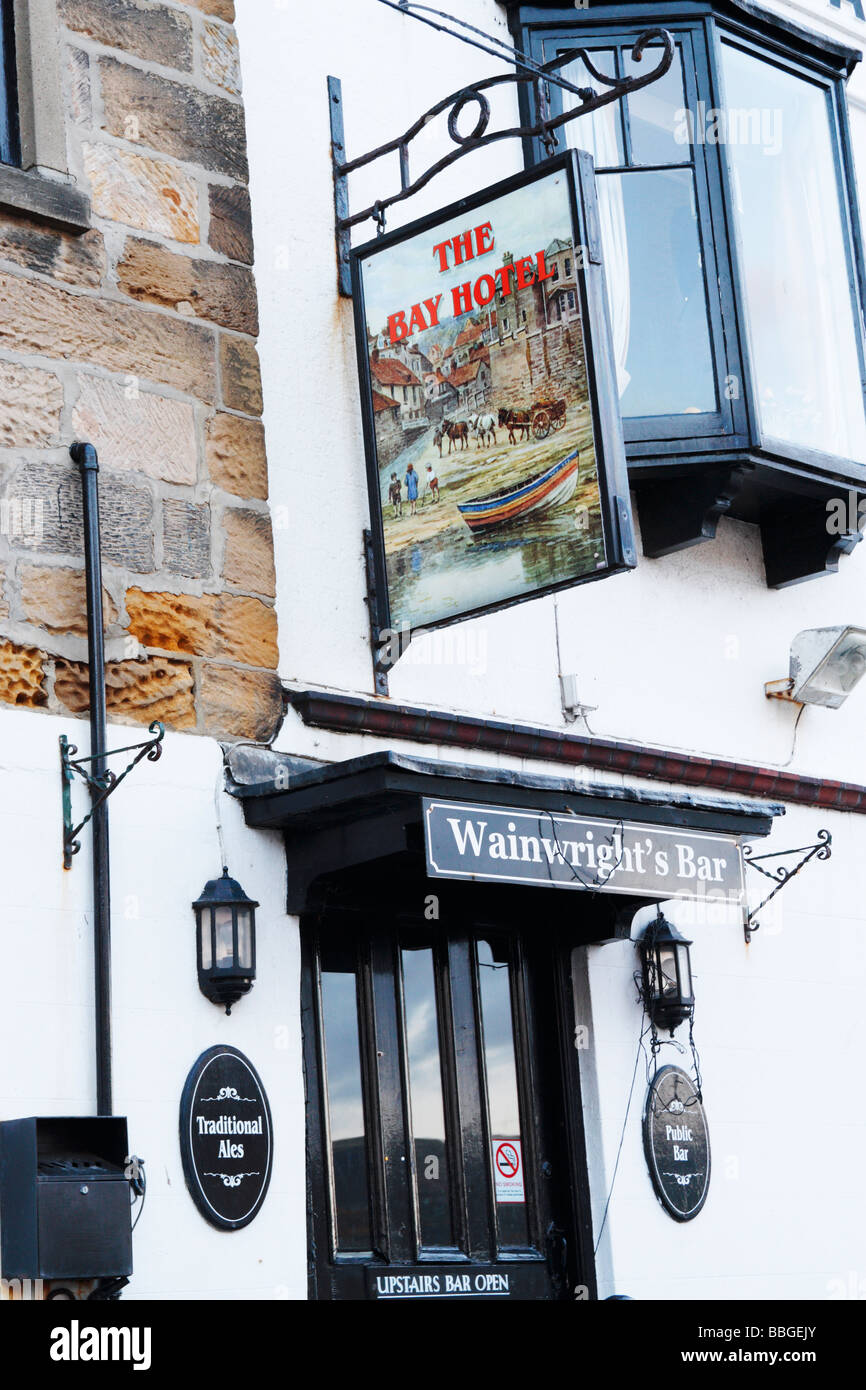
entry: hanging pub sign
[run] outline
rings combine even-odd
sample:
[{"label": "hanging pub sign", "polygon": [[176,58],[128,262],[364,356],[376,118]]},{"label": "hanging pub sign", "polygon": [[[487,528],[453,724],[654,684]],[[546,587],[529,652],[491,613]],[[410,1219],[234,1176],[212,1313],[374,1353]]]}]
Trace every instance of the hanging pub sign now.
[{"label": "hanging pub sign", "polygon": [[423,814],[428,876],[662,897],[666,899],[685,898],[739,905],[745,897],[740,843],[732,836],[534,810],[530,811],[423,799]]},{"label": "hanging pub sign", "polygon": [[353,289],[368,471],[377,630],[402,636],[636,565],[615,373],[601,260],[593,167],[590,156],[572,151],[352,251]]},{"label": "hanging pub sign", "polygon": [[264,1200],[270,1179],[273,1159],[272,1124],[267,1096],[254,1066],[239,1050],[225,1044],[208,1049],[197,1059],[185,1082],[180,1109],[180,1143],[186,1187],[202,1215],[213,1225],[224,1230],[236,1230],[252,1222]]},{"label": "hanging pub sign", "polygon": [[643,1124],[644,1149],[652,1183],[661,1206],[677,1221],[692,1220],[703,1207],[708,1191],[711,1165],[709,1132],[703,1106],[689,1075],[677,1066],[664,1066],[657,1071],[648,1091]]}]

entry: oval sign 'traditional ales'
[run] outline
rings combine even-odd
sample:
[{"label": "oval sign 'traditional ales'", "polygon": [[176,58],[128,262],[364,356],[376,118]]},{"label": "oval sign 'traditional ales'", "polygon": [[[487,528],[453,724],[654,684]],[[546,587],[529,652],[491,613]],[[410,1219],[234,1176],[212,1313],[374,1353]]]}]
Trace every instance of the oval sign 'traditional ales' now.
[{"label": "oval sign 'traditional ales'", "polygon": [[661,1204],[674,1219],[684,1221],[694,1218],[704,1205],[709,1187],[711,1161],[709,1133],[703,1105],[688,1074],[676,1066],[664,1066],[658,1070],[649,1088],[644,1115],[643,1131],[645,1151],[652,1183]]},{"label": "oval sign 'traditional ales'", "polygon": [[271,1113],[264,1087],[252,1063],[238,1050],[225,1044],[208,1049],[197,1059],[187,1078],[180,1105],[180,1144],[186,1185],[199,1211],[213,1225],[224,1230],[238,1230],[253,1220],[264,1201],[271,1175],[273,1152]]}]

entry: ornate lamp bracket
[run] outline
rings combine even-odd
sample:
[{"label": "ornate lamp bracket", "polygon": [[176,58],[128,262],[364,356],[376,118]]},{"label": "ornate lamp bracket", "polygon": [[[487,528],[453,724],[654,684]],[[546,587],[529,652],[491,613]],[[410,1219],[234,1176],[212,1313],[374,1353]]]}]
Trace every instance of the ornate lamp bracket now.
[{"label": "ornate lamp bracket", "polygon": [[[155,721],[148,726],[152,737],[147,742],[106,751],[102,758],[110,757],[116,754],[132,752],[136,755],[119,776],[108,769],[99,776],[88,770],[88,766],[97,760],[93,757],[77,757],[78,750],[63,734],[59,738],[62,786],[63,824],[63,851],[64,869],[71,869],[73,856],[80,851],[81,845],[77,837],[91,819],[94,813],[109,797],[139,762],[145,758],[153,763],[160,758],[165,730],[162,723]],[[71,787],[76,774],[86,783],[91,793],[92,803],[90,811],[79,824],[73,826]]]},{"label": "ornate lamp bracket", "polygon": [[[831,857],[832,834],[823,829],[818,832],[817,842],[811,845],[754,856],[752,846],[748,844],[743,847],[744,862],[775,884],[773,888],[754,910],[747,909],[744,922],[745,940],[749,942],[753,933],[761,927],[756,917],[763,909],[813,858],[825,861]],[[783,865],[766,868],[762,866],[766,861],[790,857],[796,855],[802,856],[792,869]]]},{"label": "ornate lamp bracket", "polygon": [[[571,48],[540,66],[506,46],[503,53],[477,42],[473,45],[501,59],[513,60],[516,70],[470,84],[433,105],[403,134],[355,158],[346,160],[342,90],[339,78],[328,76],[333,175],[334,180],[339,294],[351,298],[350,253],[352,228],[370,219],[375,222],[378,234],[384,233],[387,209],[415,195],[440,173],[463,156],[498,141],[511,138],[541,140],[549,156],[557,151],[558,131],[572,121],[645,87],[663,76],[671,66],[676,48],[669,31],[656,27],[641,33],[632,50],[633,61],[640,62],[650,44],[663,49],[657,66],[641,76],[617,79],[598,71],[587,48]],[[360,212],[349,213],[348,175],[382,158],[397,153],[399,160],[401,190],[378,199]],[[489,131],[491,108],[485,92],[506,85],[533,88],[538,118],[534,123]],[[449,137],[456,147],[414,177],[410,171],[410,145],[435,117],[446,114]],[[598,87],[579,87],[563,76],[560,69],[579,58]],[[573,108],[555,116],[551,113],[549,93],[551,83],[570,93],[577,100]],[[464,135],[458,129],[459,118],[468,107],[477,111],[473,129]]]}]

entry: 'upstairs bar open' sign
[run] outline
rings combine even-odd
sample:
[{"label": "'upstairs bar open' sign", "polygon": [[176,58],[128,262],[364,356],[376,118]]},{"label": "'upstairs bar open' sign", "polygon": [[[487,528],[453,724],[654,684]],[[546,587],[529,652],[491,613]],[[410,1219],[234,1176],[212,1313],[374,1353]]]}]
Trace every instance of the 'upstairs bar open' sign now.
[{"label": "'upstairs bar open' sign", "polygon": [[538,810],[529,811],[425,799],[423,806],[428,876],[467,879],[670,898],[698,898],[738,905],[744,898],[743,866],[739,842],[735,837],[610,819],[599,819]]}]

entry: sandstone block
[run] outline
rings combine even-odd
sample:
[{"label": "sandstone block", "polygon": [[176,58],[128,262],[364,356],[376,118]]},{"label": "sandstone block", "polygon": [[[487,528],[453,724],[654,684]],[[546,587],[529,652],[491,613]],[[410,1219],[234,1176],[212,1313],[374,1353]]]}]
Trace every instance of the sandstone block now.
[{"label": "sandstone block", "polygon": [[199,242],[198,190],[195,180],[179,167],[166,161],[100,144],[86,144],[83,149],[84,168],[90,184],[93,210],[99,216],[184,243]]},{"label": "sandstone block", "polygon": [[237,508],[227,508],[222,516],[226,539],[222,577],[229,583],[241,589],[271,597],[275,596],[275,574],[271,520],[266,514]]},{"label": "sandstone block", "polygon": [[268,742],[277,731],[282,717],[283,702],[281,685],[277,675],[264,672],[255,672],[206,662],[202,669],[199,704],[204,716],[205,731],[213,736]]},{"label": "sandstone block", "polygon": [[112,371],[131,374],[170,385],[209,403],[214,398],[214,350],[211,330],[134,306],[72,295],[47,284],[0,273],[0,348],[96,363]]},{"label": "sandstone block", "polygon": [[254,255],[250,196],[246,187],[237,185],[211,185],[209,189],[210,222],[209,243],[214,250],[230,259],[252,264]]},{"label": "sandstone block", "polygon": [[59,17],[70,29],[88,36],[107,46],[121,49],[147,61],[186,71],[191,71],[193,51],[191,20],[181,12],[150,0],[59,0]]},{"label": "sandstone block", "polygon": [[81,390],[73,414],[73,426],[78,438],[87,439],[96,447],[102,463],[110,468],[142,472],[148,476],[178,484],[193,485],[197,476],[197,451],[194,407],[190,404],[138,389],[135,384],[123,385],[109,379],[85,375],[80,378]]},{"label": "sandstone block", "polygon": [[239,411],[249,415],[261,415],[263,408],[262,385],[259,358],[255,345],[243,339],[222,335],[220,343],[220,366],[223,403],[230,409]]},{"label": "sandstone block", "polygon": [[177,255],[151,242],[131,237],[127,242],[117,271],[119,288],[133,298],[192,314],[251,335],[258,334],[258,315],[255,283],[251,271],[243,267]]},{"label": "sandstone block", "polygon": [[55,375],[40,369],[24,367],[0,360],[0,446],[20,448],[31,447],[44,447],[56,439],[60,425],[60,417],[63,405],[63,386]]},{"label": "sandstone block", "polygon": [[220,412],[210,419],[207,426],[206,457],[208,472],[212,482],[222,489],[239,497],[265,500],[268,495],[268,482],[264,427],[260,421]]},{"label": "sandstone block", "polygon": [[0,619],[6,619],[9,615],[9,606],[5,596],[5,569],[0,565]]},{"label": "sandstone block", "polygon": [[102,233],[94,229],[78,237],[43,226],[26,218],[6,213],[0,221],[0,260],[9,261],[63,282],[86,287],[95,287],[101,284],[106,268],[105,248]]},{"label": "sandstone block", "polygon": [[206,505],[201,505],[176,499],[166,499],[163,504],[163,547],[165,567],[177,574],[190,578],[207,578],[211,573],[210,554],[210,508]]},{"label": "sandstone block", "polygon": [[174,82],[109,58],[102,58],[99,63],[105,114],[105,127],[112,135],[140,140],[144,145],[246,182],[248,175],[243,107],[225,98],[206,94],[189,85]]},{"label": "sandstone block", "polygon": [[[151,657],[143,661],[108,663],[106,670],[106,705],[110,717],[146,724],[158,719],[171,728],[181,730],[193,728],[196,721],[193,674],[189,664],[160,657]],[[84,715],[89,707],[88,669],[86,664],[57,659],[55,670],[54,692],[57,698],[71,714]]]},{"label": "sandstone block", "polygon": [[234,0],[186,0],[192,7],[230,23],[235,21],[235,7]]},{"label": "sandstone block", "polygon": [[197,596],[160,592],[147,592],[134,587],[127,592],[126,605],[130,620],[129,631],[145,647],[194,656],[216,657],[252,666],[275,668],[278,661],[276,610],[259,600],[226,594]]},{"label": "sandstone block", "polygon": [[81,49],[69,47],[67,51],[67,85],[70,113],[75,123],[89,125],[92,121],[92,91],[90,77],[90,55]]},{"label": "sandstone block", "polygon": [[[16,542],[22,547],[78,556],[83,556],[83,522],[80,475],[73,465],[60,465],[42,460],[20,465],[9,488],[10,502],[26,507],[27,522]],[[100,505],[103,558],[108,562],[127,567],[138,574],[153,571],[153,504],[150,492],[132,486],[122,478],[100,471]]]},{"label": "sandstone block", "polygon": [[234,30],[217,23],[205,21],[202,36],[202,65],[204,74],[208,81],[235,95],[241,95],[241,76],[240,61],[237,38]]},{"label": "sandstone block", "polygon": [[10,642],[0,641],[0,701],[9,704],[30,707],[41,707],[47,704],[43,663],[43,655],[38,649],[25,647]]},{"label": "sandstone block", "polygon": [[[22,568],[20,579],[21,591],[20,596],[21,610],[25,619],[51,632],[87,636],[87,607],[84,570],[45,566],[27,565]],[[103,589],[103,612],[106,628],[117,620],[117,610],[107,590]]]}]

